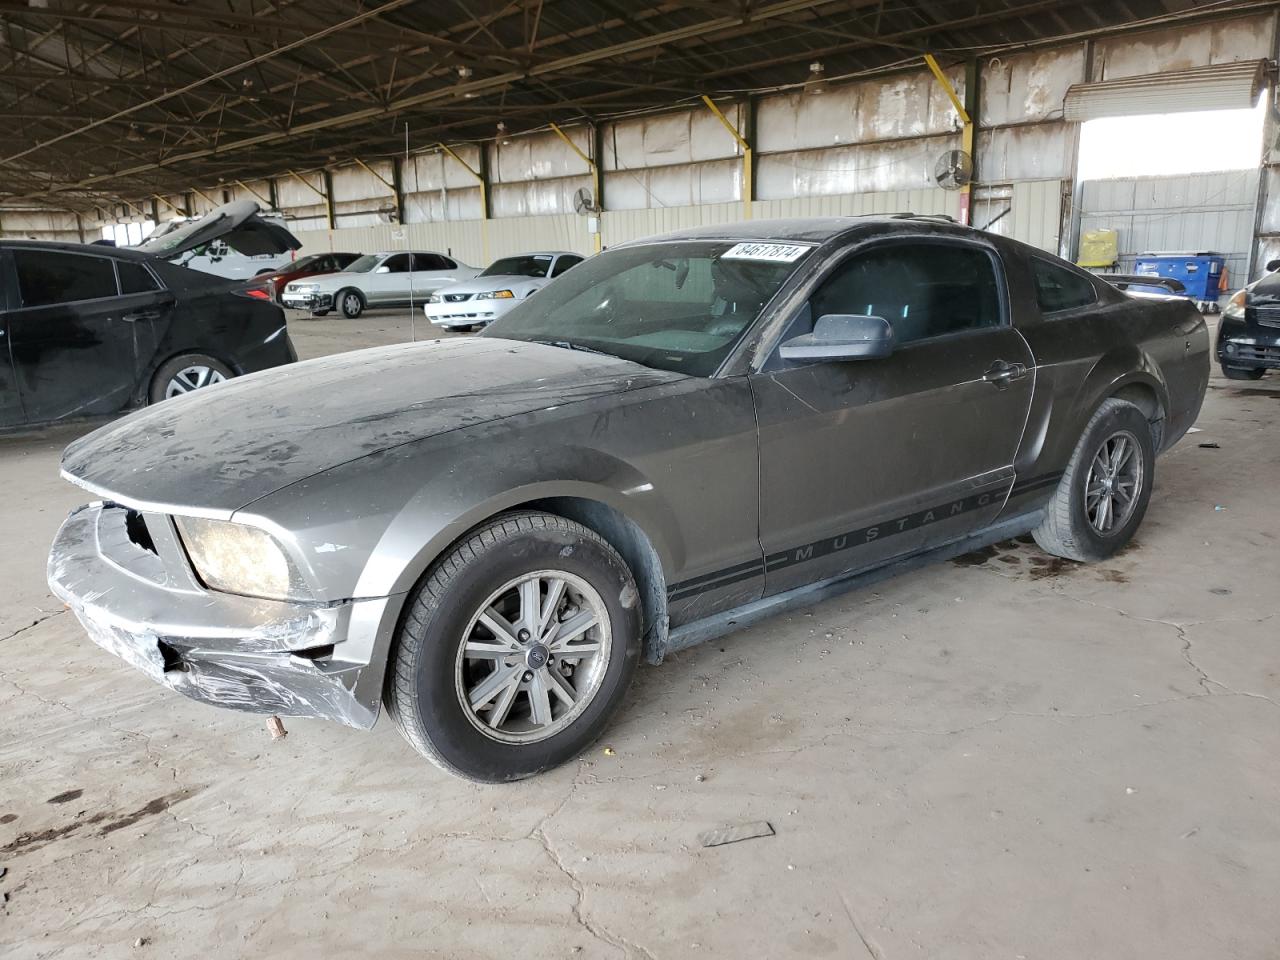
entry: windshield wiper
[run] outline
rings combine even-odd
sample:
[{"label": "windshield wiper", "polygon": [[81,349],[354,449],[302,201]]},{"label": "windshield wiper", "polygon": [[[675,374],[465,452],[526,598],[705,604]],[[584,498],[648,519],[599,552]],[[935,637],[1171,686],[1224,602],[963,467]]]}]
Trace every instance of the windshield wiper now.
[{"label": "windshield wiper", "polygon": [[536,339],[532,342],[536,342],[564,349],[579,351],[605,356],[615,356],[613,354],[594,348],[564,340],[556,340]]}]

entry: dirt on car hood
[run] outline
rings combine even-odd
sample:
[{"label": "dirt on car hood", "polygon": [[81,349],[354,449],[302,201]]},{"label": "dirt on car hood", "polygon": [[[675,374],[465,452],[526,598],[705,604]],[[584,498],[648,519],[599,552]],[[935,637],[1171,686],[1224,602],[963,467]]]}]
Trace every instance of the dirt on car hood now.
[{"label": "dirt on car hood", "polygon": [[534,343],[490,338],[431,341],[369,349],[263,371],[163,402],[80,438],[67,447],[62,460],[63,476],[99,495],[141,509],[222,518],[283,487],[330,468],[392,447],[481,423],[682,379],[683,375],[656,370],[621,359]]}]

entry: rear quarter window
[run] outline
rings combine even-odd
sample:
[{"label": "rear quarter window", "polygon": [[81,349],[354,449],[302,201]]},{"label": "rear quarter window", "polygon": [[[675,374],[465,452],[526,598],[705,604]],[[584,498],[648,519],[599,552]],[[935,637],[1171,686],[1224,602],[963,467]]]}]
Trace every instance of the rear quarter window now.
[{"label": "rear quarter window", "polygon": [[1049,314],[1085,307],[1097,302],[1098,295],[1091,279],[1074,271],[1033,257],[1031,261],[1038,303],[1042,313]]}]

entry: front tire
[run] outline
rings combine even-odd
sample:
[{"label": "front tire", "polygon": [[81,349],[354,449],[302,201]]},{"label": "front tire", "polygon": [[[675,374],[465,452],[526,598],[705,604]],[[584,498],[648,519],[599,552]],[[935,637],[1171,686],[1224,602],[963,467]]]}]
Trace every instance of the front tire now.
[{"label": "front tire", "polygon": [[1151,426],[1139,408],[1125,400],[1111,398],[1104,400],[1086,426],[1039,527],[1032,533],[1038,545],[1049,554],[1077,561],[1090,562],[1108,558],[1129,542],[1144,517],[1151,493],[1155,458]]},{"label": "front tire", "polygon": [[347,288],[338,293],[335,300],[344,317],[351,319],[359,318],[366,306],[363,296],[358,290]]},{"label": "front tire", "polygon": [[520,512],[502,515],[482,525],[434,563],[409,600],[388,669],[386,704],[391,717],[413,748],[445,771],[476,782],[504,782],[524,778],[571,760],[597,739],[623,699],[641,654],[640,600],[631,572],[614,549],[588,527],[548,513]]},{"label": "front tire", "polygon": [[1226,379],[1255,381],[1261,379],[1265,373],[1265,368],[1255,368],[1235,366],[1230,366],[1224,363],[1221,366],[1222,373]]},{"label": "front tire", "polygon": [[156,371],[149,389],[148,401],[152,404],[224,381],[235,375],[227,365],[212,357],[201,354],[184,354],[169,360]]}]

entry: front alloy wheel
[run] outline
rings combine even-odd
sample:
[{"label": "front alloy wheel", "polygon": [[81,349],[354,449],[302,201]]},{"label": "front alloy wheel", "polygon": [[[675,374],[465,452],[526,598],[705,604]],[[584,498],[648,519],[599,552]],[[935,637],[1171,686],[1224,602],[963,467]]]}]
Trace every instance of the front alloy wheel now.
[{"label": "front alloy wheel", "polygon": [[492,593],[472,618],[459,649],[455,674],[456,692],[473,723],[483,734],[505,742],[527,743],[546,739],[572,723],[597,695],[612,653],[612,633],[600,594],[582,578],[561,570],[540,570],[511,581]]},{"label": "front alloy wheel", "polygon": [[481,783],[521,779],[571,760],[597,738],[621,702],[640,657],[642,629],[639,594],[630,569],[610,544],[584,525],[546,512],[520,511],[497,516],[474,529],[434,562],[409,598],[387,668],[385,701],[389,714],[413,747],[444,770]]}]

